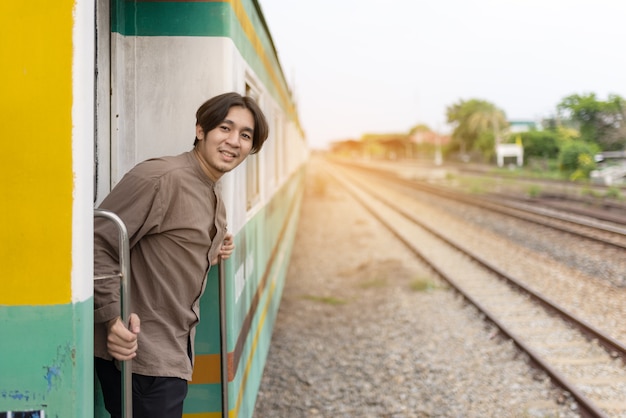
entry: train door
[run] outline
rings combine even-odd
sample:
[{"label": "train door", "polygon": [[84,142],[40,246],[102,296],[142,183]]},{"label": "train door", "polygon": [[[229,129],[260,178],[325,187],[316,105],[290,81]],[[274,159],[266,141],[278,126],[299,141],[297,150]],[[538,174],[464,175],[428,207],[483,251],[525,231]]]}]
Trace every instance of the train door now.
[{"label": "train door", "polygon": [[[111,97],[112,93],[111,82],[111,7],[110,0],[95,0],[95,40],[94,45],[95,49],[94,106],[94,137],[93,168],[94,194],[93,199],[94,207],[98,206],[111,189]],[[94,371],[93,375],[94,383],[94,418],[109,416],[105,409],[100,387]]]},{"label": "train door", "polygon": [[136,151],[141,148],[137,143],[138,139],[136,122],[141,94],[137,92],[136,66],[140,59],[136,57],[136,38],[132,36],[124,36],[119,29],[125,25],[125,15],[128,2],[117,0],[95,0],[95,69],[95,99],[94,110],[95,118],[94,171],[94,203],[97,207],[123,175],[141,159],[147,159]]}]

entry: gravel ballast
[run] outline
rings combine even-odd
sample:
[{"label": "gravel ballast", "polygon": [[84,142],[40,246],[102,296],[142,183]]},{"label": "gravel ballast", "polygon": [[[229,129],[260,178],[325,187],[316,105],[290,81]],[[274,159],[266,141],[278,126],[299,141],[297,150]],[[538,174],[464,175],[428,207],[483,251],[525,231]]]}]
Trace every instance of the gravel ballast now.
[{"label": "gravel ballast", "polygon": [[254,412],[254,418],[286,417],[578,417],[576,406],[568,395],[553,387],[545,374],[532,368],[510,342],[502,338],[492,326],[483,321],[480,314],[444,285],[391,234],[347,193],[323,173],[314,158],[308,168],[306,188],[296,240],[269,353]]}]

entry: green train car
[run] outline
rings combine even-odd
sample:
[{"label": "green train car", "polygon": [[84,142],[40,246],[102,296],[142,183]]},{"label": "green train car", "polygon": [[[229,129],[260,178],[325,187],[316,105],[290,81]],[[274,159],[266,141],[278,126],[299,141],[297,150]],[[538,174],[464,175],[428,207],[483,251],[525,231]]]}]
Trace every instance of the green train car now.
[{"label": "green train car", "polygon": [[[197,329],[195,370],[183,411],[186,418],[251,417],[282,292],[299,213],[308,148],[289,86],[286,81],[258,1],[38,0],[26,2],[10,1],[0,4],[2,104],[0,130],[3,148],[0,157],[2,290],[0,296],[0,418],[106,417],[93,368],[93,209],[135,163],[157,156],[174,155],[191,149],[196,108],[209,97],[231,90],[256,98],[270,123],[270,135],[263,149],[223,179],[223,195],[237,249],[225,264],[225,303],[220,311],[217,268],[211,269],[201,304],[201,320]],[[227,364],[227,381],[222,382],[222,364]],[[229,395],[223,412],[222,394]],[[226,328],[219,329],[223,314]]]}]

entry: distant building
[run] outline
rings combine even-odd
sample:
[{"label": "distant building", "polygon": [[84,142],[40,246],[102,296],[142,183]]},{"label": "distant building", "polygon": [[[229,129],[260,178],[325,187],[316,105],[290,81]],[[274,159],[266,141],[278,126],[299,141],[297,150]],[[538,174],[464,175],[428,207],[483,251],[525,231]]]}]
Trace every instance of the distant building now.
[{"label": "distant building", "polygon": [[526,120],[509,120],[509,130],[511,133],[526,132],[532,130],[541,130],[541,125],[534,121]]},{"label": "distant building", "polygon": [[350,157],[377,158],[391,159],[392,160],[406,158],[415,158],[418,154],[431,152],[435,149],[439,149],[450,142],[450,137],[430,131],[420,131],[411,135],[404,133],[372,134],[366,134],[359,140],[353,140],[338,141],[331,144],[331,152]]},{"label": "distant building", "polygon": [[444,145],[448,144],[451,140],[450,136],[443,135],[432,131],[419,131],[410,136],[410,140],[414,143],[419,145],[424,144],[440,145]]},{"label": "distant building", "polygon": [[505,144],[496,144],[496,151],[497,163],[498,167],[504,167],[505,157],[514,157],[516,160],[517,166],[523,166],[524,150],[521,143],[507,143]]}]

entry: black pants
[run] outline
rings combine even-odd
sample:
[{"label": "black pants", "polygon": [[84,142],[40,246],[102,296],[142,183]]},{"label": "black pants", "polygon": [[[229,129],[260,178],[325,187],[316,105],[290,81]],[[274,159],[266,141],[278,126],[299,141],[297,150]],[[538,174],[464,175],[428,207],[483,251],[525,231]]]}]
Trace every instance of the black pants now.
[{"label": "black pants", "polygon": [[[133,374],[132,384],[133,400],[133,418],[181,418],[183,413],[183,402],[187,394],[188,384],[186,380],[172,377],[156,377]],[[121,418],[121,373],[116,367],[113,361],[109,361],[99,358],[95,358],[95,366],[98,378],[102,387],[105,406],[112,418]]]}]

